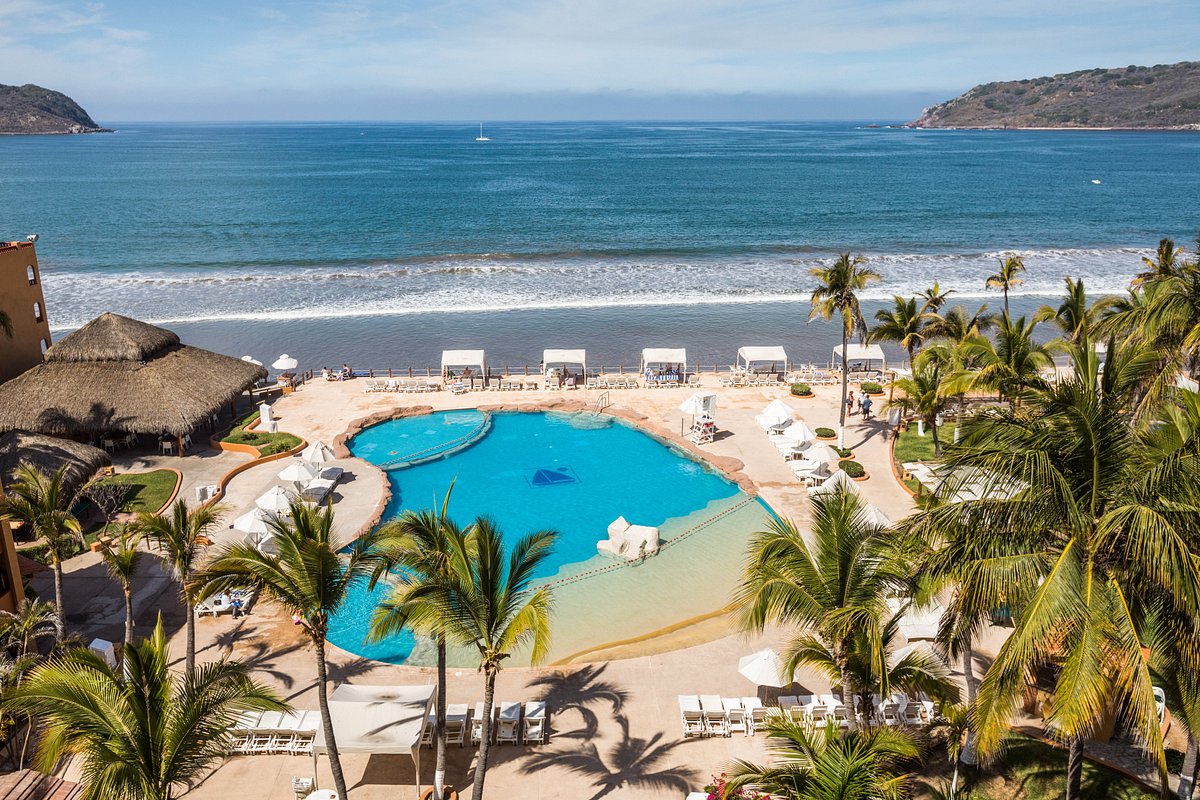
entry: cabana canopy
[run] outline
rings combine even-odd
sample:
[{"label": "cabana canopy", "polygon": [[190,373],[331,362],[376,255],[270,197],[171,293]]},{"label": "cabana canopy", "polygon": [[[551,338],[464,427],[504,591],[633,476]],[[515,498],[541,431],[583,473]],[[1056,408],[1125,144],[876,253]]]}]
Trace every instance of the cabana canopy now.
[{"label": "cabana canopy", "polygon": [[748,368],[754,362],[778,363],[781,368],[786,368],[787,356],[783,346],[746,346],[739,348],[737,355],[738,366],[744,366]]},{"label": "cabana canopy", "polygon": [[[433,705],[436,689],[434,685],[353,685],[344,683],[338,686],[329,697],[329,713],[339,753],[399,754],[412,756],[417,777],[417,795],[420,796],[420,742]],[[328,752],[323,726],[318,728],[313,746],[314,769],[317,757]]]},{"label": "cabana canopy", "polygon": [[63,489],[69,495],[73,494],[103,467],[111,465],[111,459],[104,450],[74,441],[18,431],[13,431],[0,436],[0,485],[9,486],[16,480],[16,473],[19,466],[28,465],[47,475],[52,475],[65,466]]},{"label": "cabana canopy", "polygon": [[553,364],[576,364],[580,365],[583,372],[586,373],[586,350],[582,349],[547,349],[543,351],[542,361],[544,369],[549,367]]},{"label": "cabana canopy", "polygon": [[[866,345],[850,343],[847,348],[846,355],[846,362],[863,361],[867,362],[874,361],[881,361],[881,368],[886,369],[886,360],[885,355],[881,347],[875,344]],[[834,364],[840,362],[842,358],[842,346],[838,345],[833,348]]]},{"label": "cabana canopy", "polygon": [[473,367],[478,369],[481,375],[486,374],[485,350],[447,350],[442,352],[442,370],[444,374],[447,369]]},{"label": "cabana canopy", "polygon": [[647,348],[642,350],[642,371],[650,364],[679,364],[685,371],[687,362],[686,349],[682,348]]},{"label": "cabana canopy", "polygon": [[44,362],[0,386],[0,431],[18,429],[53,435],[88,436],[114,431],[181,436],[190,432],[268,374],[261,366],[180,343],[174,332],[126,317],[106,312],[48,348]]}]

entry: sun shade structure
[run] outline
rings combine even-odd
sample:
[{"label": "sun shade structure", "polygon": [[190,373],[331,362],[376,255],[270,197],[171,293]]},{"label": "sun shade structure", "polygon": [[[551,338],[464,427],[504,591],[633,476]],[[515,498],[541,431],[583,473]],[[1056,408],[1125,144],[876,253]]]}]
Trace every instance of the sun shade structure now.
[{"label": "sun shade structure", "polygon": [[102,449],[74,441],[19,431],[13,431],[0,436],[0,485],[9,486],[16,480],[16,473],[19,466],[28,465],[47,475],[52,475],[65,466],[63,486],[67,494],[72,494],[80,488],[99,470],[112,464],[109,455]]},{"label": "sun shade structure", "polygon": [[179,436],[186,435],[268,374],[261,366],[180,343],[178,336],[169,330],[107,312],[51,346],[45,353],[45,362],[0,386],[0,431],[23,430],[52,435],[87,436],[116,431]]},{"label": "sun shade structure", "polygon": [[782,346],[746,346],[739,348],[737,355],[737,366],[742,368],[749,369],[755,364],[777,365],[779,370],[786,369],[787,361],[787,354]]},{"label": "sun shade structure", "polygon": [[[876,344],[866,345],[852,343],[847,346],[846,353],[846,362],[865,362],[869,365],[873,361],[880,361],[880,369],[886,369],[886,358],[881,346]],[[836,366],[842,362],[842,346],[838,345],[833,348],[833,362]]]},{"label": "sun shade structure", "polygon": [[775,650],[768,648],[739,658],[738,670],[741,675],[756,685],[778,688],[790,684],[791,680],[786,680],[782,677],[784,670],[782,659]]},{"label": "sun shade structure", "polygon": [[[408,755],[413,759],[416,776],[416,795],[420,798],[420,743],[433,706],[436,689],[434,685],[362,685],[340,684],[329,697],[329,712],[338,750],[342,753],[358,753]],[[323,725],[318,729],[313,746],[314,772],[318,756],[328,752],[324,729]]]},{"label": "sun shade structure", "polygon": [[650,365],[678,365],[680,369],[686,371],[687,359],[685,348],[647,348],[642,350],[641,367],[643,371]]},{"label": "sun shade structure", "polygon": [[547,369],[554,365],[579,365],[586,375],[586,349],[545,349],[542,358],[543,368]]},{"label": "sun shade structure", "polygon": [[485,350],[447,350],[442,352],[442,371],[445,376],[448,370],[453,369],[474,368],[478,370],[480,376],[486,375]]}]

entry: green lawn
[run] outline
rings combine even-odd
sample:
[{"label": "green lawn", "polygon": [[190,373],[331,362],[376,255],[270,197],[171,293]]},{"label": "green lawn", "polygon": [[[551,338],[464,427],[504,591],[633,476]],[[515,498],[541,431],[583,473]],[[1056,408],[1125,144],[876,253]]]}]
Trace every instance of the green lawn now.
[{"label": "green lawn", "polygon": [[[964,770],[960,777],[961,787],[972,800],[1051,800],[1063,797],[1067,753],[1027,736],[1014,735],[1000,762],[985,770]],[[1090,761],[1085,761],[1083,770],[1082,797],[1110,800],[1140,800],[1156,796],[1119,773]],[[945,753],[930,753],[931,760],[918,778],[914,798],[930,798],[936,796],[928,790],[930,785],[939,786],[944,778],[948,786],[949,769],[945,762]],[[931,766],[937,777],[929,775]]]},{"label": "green lawn", "polygon": [[245,426],[249,425],[258,419],[259,415],[257,410],[237,422],[233,429],[221,440],[230,443],[250,445],[258,449],[261,456],[271,455],[289,450],[300,444],[302,440],[298,437],[288,433],[270,433],[245,430]]},{"label": "green lawn", "polygon": [[126,485],[131,487],[121,510],[127,513],[156,512],[167,503],[175,489],[177,476],[173,470],[161,469],[146,473],[134,474],[118,474],[104,480],[104,482]]}]

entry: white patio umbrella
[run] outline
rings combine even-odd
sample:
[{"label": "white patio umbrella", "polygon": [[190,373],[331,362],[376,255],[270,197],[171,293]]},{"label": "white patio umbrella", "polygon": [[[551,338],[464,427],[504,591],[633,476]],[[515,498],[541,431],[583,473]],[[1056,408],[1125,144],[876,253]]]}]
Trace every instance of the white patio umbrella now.
[{"label": "white patio umbrella", "polygon": [[240,359],[257,366],[262,366],[262,362],[255,359],[249,355],[245,355]]},{"label": "white patio umbrella", "polygon": [[781,422],[792,419],[794,415],[795,411],[791,406],[779,399],[775,399],[765,407],[760,415],[765,418],[774,418]]},{"label": "white patio umbrella", "polygon": [[272,512],[276,514],[289,511],[291,503],[296,497],[291,491],[279,486],[275,486],[256,500],[256,506],[265,511]]},{"label": "white patio umbrella", "polygon": [[239,517],[234,521],[233,526],[235,530],[253,534],[266,534],[270,529],[268,523],[274,519],[274,515],[256,506],[254,509]]},{"label": "white patio umbrella", "polygon": [[288,466],[277,475],[278,479],[290,481],[296,484],[297,491],[301,490],[303,484],[307,483],[317,477],[319,473],[317,468],[299,459],[294,459]]},{"label": "white patio umbrella", "polygon": [[294,358],[285,353],[280,356],[272,365],[272,369],[279,370],[289,370],[297,368],[299,362]]},{"label": "white patio umbrella", "polygon": [[781,658],[775,650],[768,648],[739,658],[738,671],[744,677],[759,686],[780,687],[787,685],[791,682],[782,678],[783,666]]},{"label": "white patio umbrella", "polygon": [[323,464],[335,460],[335,456],[331,448],[320,440],[313,442],[301,452],[301,458],[306,462],[312,464]]}]

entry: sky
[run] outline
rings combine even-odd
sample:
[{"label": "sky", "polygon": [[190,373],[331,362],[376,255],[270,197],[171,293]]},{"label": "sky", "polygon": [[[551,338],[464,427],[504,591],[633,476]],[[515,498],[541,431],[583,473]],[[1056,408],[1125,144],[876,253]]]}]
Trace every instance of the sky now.
[{"label": "sky", "polygon": [[1200,58],[1193,43],[1200,39],[1200,4],[1193,0],[545,0],[466,3],[461,0],[366,0],[263,2],[249,0],[0,0],[0,83],[33,83],[66,92],[100,121],[642,119],[787,119],[904,120],[979,83],[1044,75],[1100,66],[1150,65]]}]

